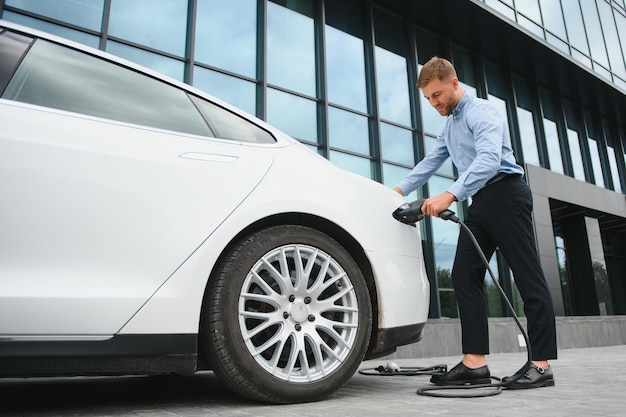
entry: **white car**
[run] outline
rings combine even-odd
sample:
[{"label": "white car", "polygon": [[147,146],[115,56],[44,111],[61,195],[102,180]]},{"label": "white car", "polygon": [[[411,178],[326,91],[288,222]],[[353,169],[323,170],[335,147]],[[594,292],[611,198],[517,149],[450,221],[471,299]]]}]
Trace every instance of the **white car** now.
[{"label": "white car", "polygon": [[394,220],[391,213],[406,201],[390,188],[340,169],[268,124],[188,86],[106,53],[0,20],[0,377],[30,377],[71,375],[190,374],[211,369],[232,391],[270,404],[319,400],[338,390],[355,372],[363,359],[379,357],[421,338],[429,307],[429,285],[424,268],[419,230]]}]

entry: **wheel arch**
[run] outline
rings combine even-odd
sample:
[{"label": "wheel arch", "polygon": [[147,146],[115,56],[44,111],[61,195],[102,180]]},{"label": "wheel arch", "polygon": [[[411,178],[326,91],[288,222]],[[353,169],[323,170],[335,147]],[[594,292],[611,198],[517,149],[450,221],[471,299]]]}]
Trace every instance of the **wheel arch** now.
[{"label": "wheel arch", "polygon": [[[208,279],[207,286],[212,280],[218,265],[222,263],[224,257],[228,254],[232,247],[244,238],[260,230],[274,226],[294,224],[309,227],[324,233],[335,240],[348,251],[359,267],[365,279],[369,291],[372,314],[372,327],[367,353],[376,345],[379,309],[377,288],[372,267],[362,247],[354,237],[343,228],[335,223],[321,217],[309,214],[292,212],[272,215],[257,221],[249,225],[236,234],[222,250]],[[199,369],[211,369],[210,365],[206,358],[199,356]],[[199,337],[198,343],[202,343],[205,338]],[[205,327],[200,323],[200,332]],[[200,317],[205,317],[204,310]],[[202,308],[206,304],[203,299]],[[197,352],[202,352],[200,346]]]}]

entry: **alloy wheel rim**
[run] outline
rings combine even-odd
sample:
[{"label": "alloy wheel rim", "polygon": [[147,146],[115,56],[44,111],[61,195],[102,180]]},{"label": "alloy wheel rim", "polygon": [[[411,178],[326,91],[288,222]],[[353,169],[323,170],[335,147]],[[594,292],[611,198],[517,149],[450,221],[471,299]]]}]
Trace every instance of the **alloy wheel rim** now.
[{"label": "alloy wheel rim", "polygon": [[341,366],[352,350],[358,329],[358,303],[356,293],[347,273],[335,259],[326,253],[312,246],[300,244],[292,244],[273,249],[260,258],[250,270],[243,284],[239,299],[238,313],[240,330],[249,353],[262,368],[279,379],[291,382],[313,382],[324,378]]}]

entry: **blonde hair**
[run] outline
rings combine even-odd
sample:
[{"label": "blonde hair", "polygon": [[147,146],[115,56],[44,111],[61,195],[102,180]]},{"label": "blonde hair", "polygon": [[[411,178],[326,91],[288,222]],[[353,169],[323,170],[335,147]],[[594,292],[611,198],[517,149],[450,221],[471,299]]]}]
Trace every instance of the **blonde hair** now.
[{"label": "blonde hair", "polygon": [[444,81],[457,77],[456,71],[451,62],[443,58],[435,56],[425,63],[421,70],[418,78],[417,87],[422,88],[426,86],[434,78]]}]

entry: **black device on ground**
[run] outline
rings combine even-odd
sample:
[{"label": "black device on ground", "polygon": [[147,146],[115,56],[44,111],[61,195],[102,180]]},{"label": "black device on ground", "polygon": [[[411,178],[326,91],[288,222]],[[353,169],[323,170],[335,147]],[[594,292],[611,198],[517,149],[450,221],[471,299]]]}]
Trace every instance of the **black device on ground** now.
[{"label": "black device on ground", "polygon": [[[498,382],[494,384],[483,384],[456,386],[428,386],[417,389],[417,395],[423,395],[441,397],[481,397],[499,394],[502,390],[502,388],[507,386],[521,378],[531,365],[532,356],[530,344],[527,334],[519,320],[511,303],[496,278],[477,240],[469,228],[450,210],[445,210],[438,214],[440,219],[452,221],[460,225],[468,234],[475,246],[494,283],[498,289],[523,336],[525,340],[527,349],[527,360],[521,371],[517,373],[514,377],[504,382],[494,377]],[[420,221],[424,218],[421,208],[425,200],[424,198],[410,203],[406,203],[397,208],[392,214],[395,219],[403,223],[409,224],[413,224]],[[496,390],[491,390],[486,393],[465,395],[446,395],[439,393],[435,393],[435,391],[448,390],[487,388],[496,388]],[[396,372],[389,372],[386,366],[384,369],[387,375],[403,374],[401,368]],[[435,370],[441,370],[445,372],[444,368],[435,368]],[[437,367],[443,367],[441,364]]]}]

